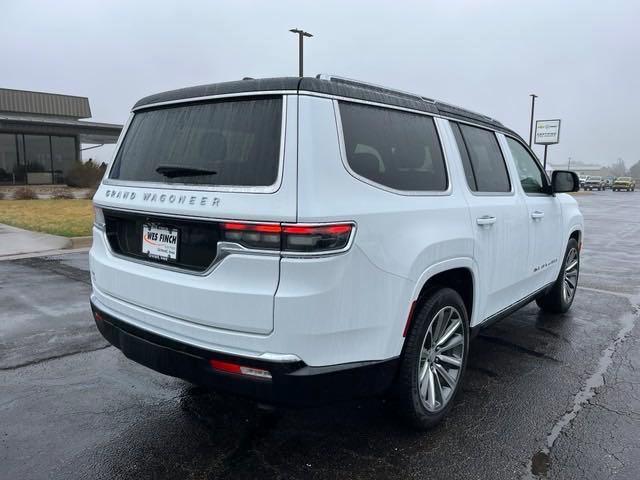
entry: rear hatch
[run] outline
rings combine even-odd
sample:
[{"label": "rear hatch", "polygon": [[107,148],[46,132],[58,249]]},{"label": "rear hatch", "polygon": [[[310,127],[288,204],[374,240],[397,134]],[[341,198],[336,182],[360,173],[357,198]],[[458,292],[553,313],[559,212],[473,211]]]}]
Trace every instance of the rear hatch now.
[{"label": "rear hatch", "polygon": [[[228,230],[239,222],[295,222],[296,212],[295,96],[259,96],[166,105],[136,111],[131,120],[108,175],[94,198],[103,227],[102,236],[110,261],[94,255],[92,266],[94,284],[97,290],[115,299],[194,323],[236,331],[265,334],[273,330],[273,302],[280,275],[278,244],[270,254],[268,244],[262,253],[234,247]],[[285,136],[294,140],[285,144]]]}]

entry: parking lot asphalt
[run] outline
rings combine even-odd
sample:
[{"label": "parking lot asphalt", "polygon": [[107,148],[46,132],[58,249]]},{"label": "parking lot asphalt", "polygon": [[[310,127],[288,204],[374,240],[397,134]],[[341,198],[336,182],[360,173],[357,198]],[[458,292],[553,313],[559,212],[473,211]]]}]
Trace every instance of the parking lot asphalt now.
[{"label": "parking lot asphalt", "polygon": [[104,342],[93,325],[88,303],[90,287],[86,253],[0,262],[0,478],[40,479],[45,478],[136,478],[274,478],[433,478],[479,479],[548,478],[637,479],[640,468],[640,296],[640,194],[610,191],[576,195],[587,220],[579,287],[572,310],[564,316],[542,314],[533,303],[481,333],[471,345],[469,367],[461,395],[444,423],[428,433],[413,432],[397,421],[381,400],[372,399],[307,410],[265,410],[250,402],[216,394],[138,366]]}]

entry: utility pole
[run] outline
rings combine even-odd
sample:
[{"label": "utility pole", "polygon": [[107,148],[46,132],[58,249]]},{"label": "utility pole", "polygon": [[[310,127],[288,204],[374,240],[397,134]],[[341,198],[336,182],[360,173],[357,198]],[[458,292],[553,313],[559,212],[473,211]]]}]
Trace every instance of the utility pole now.
[{"label": "utility pole", "polygon": [[570,170],[570,166],[572,157],[570,155],[568,158],[568,163],[567,170]]},{"label": "utility pole", "polygon": [[298,35],[299,39],[299,77],[303,77],[303,43],[304,37],[312,37],[313,35],[307,32],[300,29],[294,28],[289,31]]},{"label": "utility pole", "polygon": [[530,123],[529,144],[530,149],[532,146],[533,124],[534,120],[535,100],[538,96],[534,94],[530,94],[531,100],[531,112]]}]

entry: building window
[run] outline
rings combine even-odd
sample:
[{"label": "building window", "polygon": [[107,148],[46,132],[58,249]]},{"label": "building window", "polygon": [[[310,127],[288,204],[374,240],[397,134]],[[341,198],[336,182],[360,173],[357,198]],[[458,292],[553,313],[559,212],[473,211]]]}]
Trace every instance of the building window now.
[{"label": "building window", "polygon": [[24,135],[24,142],[27,177],[27,183],[32,185],[43,184],[52,184],[51,150],[50,137],[43,135]]},{"label": "building window", "polygon": [[78,160],[77,153],[76,138],[69,136],[28,135],[8,133],[0,133],[0,185],[49,184],[65,184],[68,175]]},{"label": "building window", "polygon": [[0,134],[0,184],[16,184],[18,180],[23,178],[19,170],[18,161],[18,151],[16,137],[14,134]]},{"label": "building window", "polygon": [[51,136],[51,142],[53,165],[53,182],[57,184],[62,184],[66,183],[66,179],[69,172],[75,166],[76,160],[76,143],[74,137],[65,137]]}]

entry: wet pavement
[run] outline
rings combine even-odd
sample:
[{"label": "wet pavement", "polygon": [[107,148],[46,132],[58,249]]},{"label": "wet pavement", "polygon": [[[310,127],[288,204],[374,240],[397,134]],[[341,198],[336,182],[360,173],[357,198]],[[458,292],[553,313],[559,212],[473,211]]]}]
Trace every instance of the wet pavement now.
[{"label": "wet pavement", "polygon": [[471,346],[469,368],[462,391],[446,421],[429,433],[417,433],[401,425],[379,399],[353,402],[318,409],[266,411],[249,402],[207,392],[182,381],[157,374],[125,359],[116,348],[107,347],[93,326],[88,303],[90,289],[86,253],[0,262],[0,478],[42,479],[93,478],[190,478],[283,478],[436,478],[477,479],[550,478],[637,479],[640,468],[640,287],[640,194],[608,191],[577,196],[586,218],[587,231],[582,256],[580,285],[572,311],[564,316],[542,315],[533,303],[480,334]]}]

